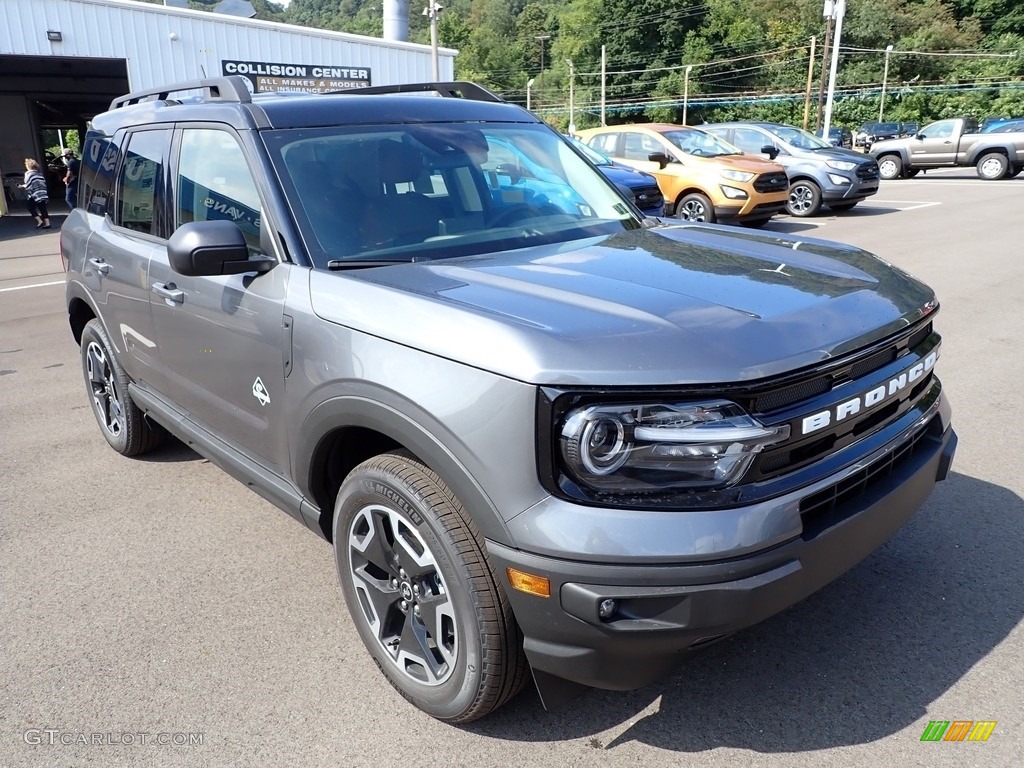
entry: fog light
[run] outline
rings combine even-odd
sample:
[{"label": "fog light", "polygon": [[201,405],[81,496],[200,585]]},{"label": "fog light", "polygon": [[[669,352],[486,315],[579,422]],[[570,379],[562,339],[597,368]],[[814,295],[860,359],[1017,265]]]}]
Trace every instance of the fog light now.
[{"label": "fog light", "polygon": [[720,185],[720,188],[725,196],[730,199],[746,199],[748,196],[746,191],[726,185]]},{"label": "fog light", "polygon": [[603,620],[608,620],[617,612],[617,601],[613,599],[604,599],[599,603],[598,612],[599,617]]},{"label": "fog light", "polygon": [[835,174],[829,173],[828,176],[832,183],[838,185],[848,185],[851,183],[849,179],[845,177]]}]

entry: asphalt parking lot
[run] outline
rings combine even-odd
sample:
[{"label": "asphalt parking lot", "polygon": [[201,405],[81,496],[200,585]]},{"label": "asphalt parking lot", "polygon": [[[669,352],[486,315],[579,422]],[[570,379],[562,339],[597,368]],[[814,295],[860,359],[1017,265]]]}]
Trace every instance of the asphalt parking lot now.
[{"label": "asphalt parking lot", "polygon": [[[0,217],[0,768],[19,766],[563,766],[726,767],[743,766],[955,766],[1001,768],[1024,763],[1024,440],[1024,412],[1015,396],[1024,378],[1024,226],[1024,179],[983,183],[969,168],[883,183],[879,195],[846,214],[773,221],[765,230],[855,243],[929,282],[943,303],[936,324],[945,337],[938,370],[953,404],[960,445],[951,477],[893,540],[837,582],[783,614],[717,645],[669,678],[631,693],[593,692],[555,713],[545,713],[532,689],[486,720],[459,728],[436,722],[410,706],[386,684],[363,649],[344,609],[329,546],[191,451],[177,444],[142,460],[123,459],[106,447],[87,404],[75,345],[67,328],[57,234],[37,234],[23,217]],[[929,720],[997,721],[988,742],[928,743],[919,740]]]}]

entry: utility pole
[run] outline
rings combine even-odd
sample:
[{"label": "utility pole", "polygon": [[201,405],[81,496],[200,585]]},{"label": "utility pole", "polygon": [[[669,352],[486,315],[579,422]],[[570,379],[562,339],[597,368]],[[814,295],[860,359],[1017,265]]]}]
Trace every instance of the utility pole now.
[{"label": "utility pole", "polygon": [[831,0],[826,0],[823,14],[827,19],[827,23],[822,55],[822,62],[819,81],[819,87],[815,129],[820,127],[823,119],[824,99],[826,84],[826,76],[834,22],[833,9],[833,5]]},{"label": "utility pole", "polygon": [[843,22],[846,5],[845,0],[836,0],[833,9],[836,23],[831,62],[828,91],[827,95],[824,119],[822,127],[823,136],[827,136],[830,128],[834,101],[834,95]]},{"label": "utility pole", "polygon": [[606,49],[606,45],[601,45],[601,68],[600,111],[600,121],[602,126],[606,126]]},{"label": "utility pole", "polygon": [[432,67],[433,78],[434,82],[440,82],[438,46],[438,17],[443,8],[441,5],[433,0],[430,0],[428,5],[421,13],[429,18],[431,47]]},{"label": "utility pole", "polygon": [[683,125],[687,125],[688,107],[688,85],[690,73],[692,71],[693,65],[686,65],[684,72],[684,89],[683,112]]},{"label": "utility pole", "polygon": [[815,58],[815,52],[816,36],[810,38],[809,60],[805,96],[805,103],[803,121],[802,127],[805,131],[808,128],[812,81]]},{"label": "utility pole", "polygon": [[891,43],[885,50],[884,69],[879,112],[879,122],[883,122],[883,118],[887,81],[890,55],[894,47]]},{"label": "utility pole", "polygon": [[535,79],[531,78],[526,82],[526,108],[529,112],[531,109],[531,90],[535,82]]},{"label": "utility pole", "polygon": [[572,60],[566,59],[569,70],[569,117],[568,132],[571,136],[575,134],[574,109],[574,90],[575,70]]},{"label": "utility pole", "polygon": [[542,104],[543,92],[543,78],[545,54],[545,41],[549,40],[551,36],[548,34],[534,36],[540,43],[540,71],[538,77],[538,105]]}]

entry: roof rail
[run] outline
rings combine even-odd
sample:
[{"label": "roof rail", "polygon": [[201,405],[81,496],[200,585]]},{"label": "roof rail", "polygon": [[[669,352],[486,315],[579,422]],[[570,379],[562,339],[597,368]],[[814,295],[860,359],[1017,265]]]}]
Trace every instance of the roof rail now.
[{"label": "roof rail", "polygon": [[428,92],[432,91],[443,97],[452,98],[460,98],[477,101],[504,102],[504,99],[476,83],[464,81],[413,83],[347,89],[329,92],[333,94],[350,94],[354,95]]},{"label": "roof rail", "polygon": [[237,103],[251,103],[251,95],[244,78],[236,75],[184,82],[147,90],[133,92],[113,100],[110,106],[111,110],[138,103],[147,98],[154,96],[159,100],[166,100],[171,93],[193,90],[204,90],[206,99]]}]

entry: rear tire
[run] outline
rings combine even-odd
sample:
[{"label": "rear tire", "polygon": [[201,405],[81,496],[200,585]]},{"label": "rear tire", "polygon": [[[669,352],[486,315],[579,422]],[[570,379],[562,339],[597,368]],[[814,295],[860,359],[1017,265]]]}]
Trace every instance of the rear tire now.
[{"label": "rear tire", "polygon": [[819,212],[822,204],[822,196],[820,188],[814,182],[807,180],[800,180],[791,184],[789,192],[789,198],[786,209],[790,215],[798,217],[807,217],[812,216]]},{"label": "rear tire", "polygon": [[130,457],[148,452],[159,446],[166,439],[167,433],[162,427],[147,420],[132,400],[128,388],[130,380],[118,362],[106,331],[101,322],[94,318],[85,325],[80,339],[82,367],[87,392],[102,435],[113,449],[124,456]]},{"label": "rear tire", "polygon": [[995,180],[1003,178],[1007,175],[1009,168],[1009,163],[1006,156],[996,152],[989,152],[979,158],[976,165],[977,175],[981,178],[987,180]]},{"label": "rear tire", "polygon": [[380,455],[358,465],[344,481],[337,495],[333,531],[336,561],[347,606],[364,645],[390,684],[417,708],[444,722],[464,723],[483,717],[517,695],[529,677],[520,631],[498,577],[486,556],[483,537],[457,498],[436,474],[409,454],[397,453]]},{"label": "rear tire", "polygon": [[884,155],[878,159],[879,173],[880,177],[884,180],[894,180],[903,176],[903,166],[902,159],[897,155]]},{"label": "rear tire", "polygon": [[710,200],[701,193],[689,193],[679,200],[675,210],[675,217],[683,220],[701,222],[712,223],[716,221],[714,210]]}]

